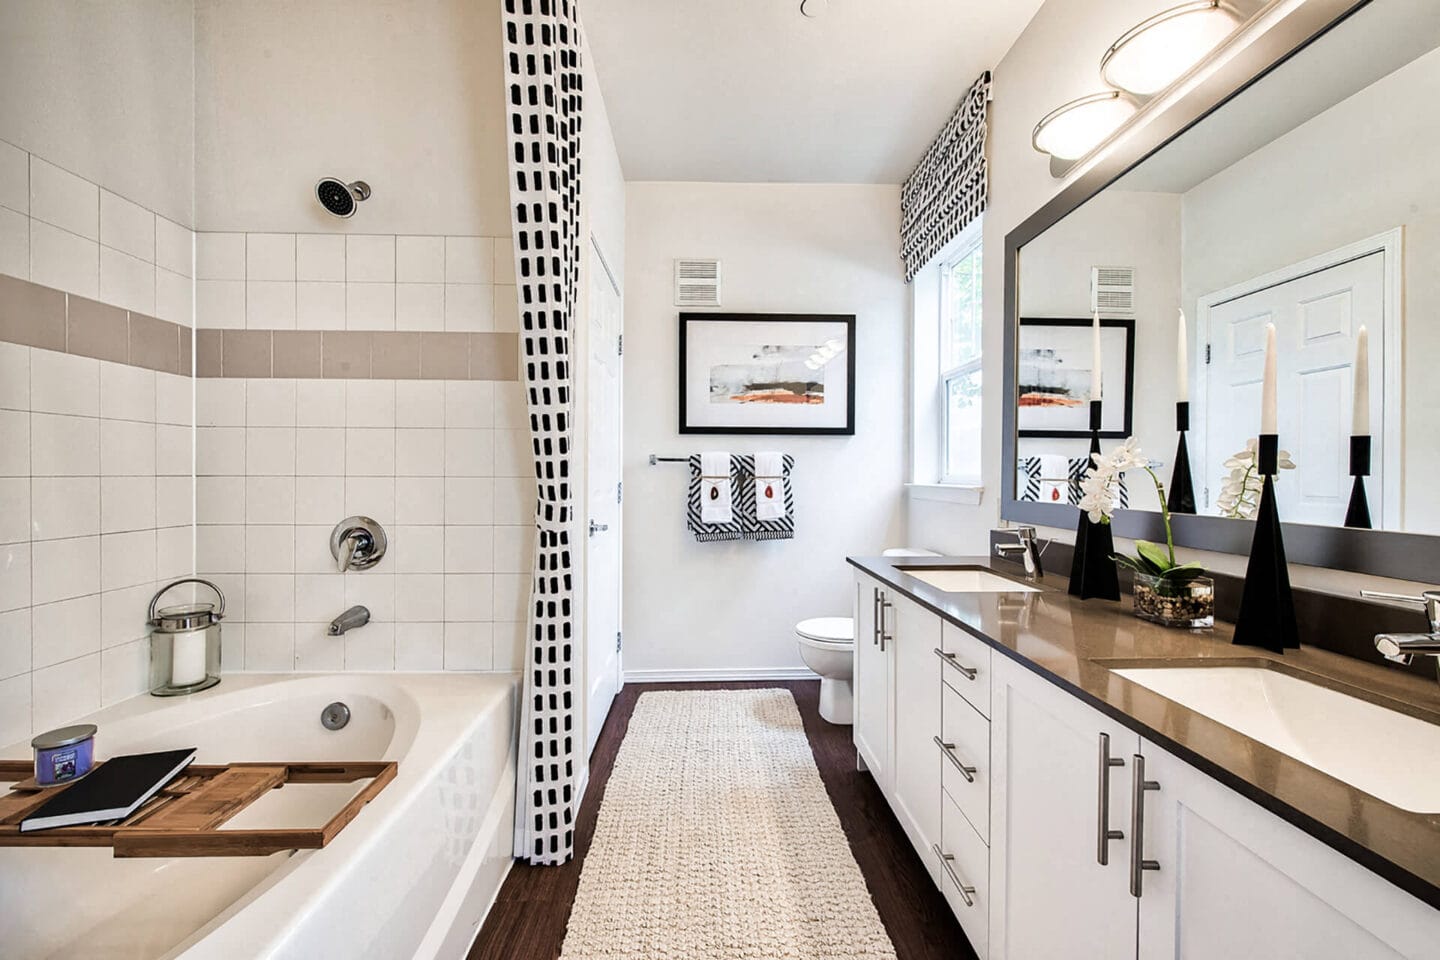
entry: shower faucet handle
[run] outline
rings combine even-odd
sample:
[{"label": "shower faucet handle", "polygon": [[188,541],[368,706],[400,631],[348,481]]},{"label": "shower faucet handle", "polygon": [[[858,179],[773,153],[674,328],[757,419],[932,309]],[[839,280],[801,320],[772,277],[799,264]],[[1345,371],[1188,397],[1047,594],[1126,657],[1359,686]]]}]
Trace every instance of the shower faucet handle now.
[{"label": "shower faucet handle", "polygon": [[330,540],[330,550],[337,563],[337,571],[343,573],[350,570],[365,570],[376,565],[385,554],[388,543],[385,532],[378,522],[368,517],[356,515],[343,520],[333,529]]}]

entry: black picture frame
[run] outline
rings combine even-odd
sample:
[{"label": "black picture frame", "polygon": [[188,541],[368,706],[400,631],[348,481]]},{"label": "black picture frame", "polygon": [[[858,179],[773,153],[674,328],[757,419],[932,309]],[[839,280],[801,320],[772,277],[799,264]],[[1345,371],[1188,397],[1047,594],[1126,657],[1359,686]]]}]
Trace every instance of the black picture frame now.
[{"label": "black picture frame", "polygon": [[[678,432],[682,434],[723,435],[851,436],[855,434],[856,365],[856,316],[852,314],[723,313],[681,312],[678,319]],[[687,401],[689,377],[688,330],[690,323],[743,323],[832,323],[844,326],[847,380],[845,425],[836,427],[783,427],[731,425],[691,425]]]},{"label": "black picture frame", "polygon": [[[1102,329],[1120,329],[1124,331],[1125,347],[1125,362],[1123,412],[1123,427],[1118,430],[1101,430],[1098,436],[1107,439],[1125,439],[1133,433],[1134,382],[1135,378],[1135,320],[1131,318],[1101,318],[1100,323]],[[1093,325],[1093,318],[1078,318],[1022,317],[1019,321],[1020,328],[1042,328],[1046,327],[1089,328]],[[1073,430],[1051,429],[1016,429],[1019,438],[1070,438],[1089,439],[1092,435],[1088,427]],[[1082,419],[1088,419],[1088,406],[1082,414]],[[1013,397],[1010,402],[1018,404],[1018,397]],[[1018,354],[1019,342],[1017,337],[1016,349]],[[1106,405],[1112,401],[1107,397]]]}]

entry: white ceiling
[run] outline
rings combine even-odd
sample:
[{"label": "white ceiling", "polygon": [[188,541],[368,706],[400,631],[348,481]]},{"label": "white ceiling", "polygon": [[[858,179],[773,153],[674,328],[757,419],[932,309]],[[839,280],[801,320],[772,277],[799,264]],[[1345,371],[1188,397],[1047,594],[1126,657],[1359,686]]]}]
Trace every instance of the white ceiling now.
[{"label": "white ceiling", "polygon": [[626,179],[743,182],[899,183],[904,179],[961,96],[984,70],[994,68],[1043,0],[830,0],[816,20],[801,16],[798,0],[592,0],[584,8],[584,21]]}]

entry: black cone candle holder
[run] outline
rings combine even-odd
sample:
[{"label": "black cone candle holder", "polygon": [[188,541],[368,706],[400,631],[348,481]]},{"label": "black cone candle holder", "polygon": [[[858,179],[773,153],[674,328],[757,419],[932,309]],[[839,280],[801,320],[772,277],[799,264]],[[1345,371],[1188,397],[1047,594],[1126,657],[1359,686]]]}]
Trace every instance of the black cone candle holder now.
[{"label": "black cone candle holder", "polygon": [[1278,469],[1278,435],[1261,434],[1258,446],[1258,469],[1263,478],[1261,497],[1256,516],[1256,524],[1233,641],[1237,645],[1256,646],[1278,653],[1299,646],[1295,613],[1273,483],[1273,478]]},{"label": "black cone candle holder", "polygon": [[[1082,599],[1096,598],[1118,600],[1120,596],[1117,567],[1113,559],[1114,550],[1113,537],[1109,524],[1092,522],[1087,512],[1080,510],[1068,592]],[[1090,403],[1091,461],[1082,478],[1094,470],[1093,455],[1100,452],[1099,437],[1102,403],[1093,399]]]},{"label": "black cone candle holder", "polygon": [[1351,528],[1371,529],[1372,525],[1364,478],[1371,473],[1371,437],[1367,435],[1355,435],[1350,438],[1350,473],[1354,480],[1344,525]]},{"label": "black cone candle holder", "polygon": [[1167,499],[1167,508],[1171,514],[1195,514],[1196,508],[1186,434],[1189,429],[1189,402],[1181,401],[1176,404],[1177,430],[1179,434],[1176,457]]}]

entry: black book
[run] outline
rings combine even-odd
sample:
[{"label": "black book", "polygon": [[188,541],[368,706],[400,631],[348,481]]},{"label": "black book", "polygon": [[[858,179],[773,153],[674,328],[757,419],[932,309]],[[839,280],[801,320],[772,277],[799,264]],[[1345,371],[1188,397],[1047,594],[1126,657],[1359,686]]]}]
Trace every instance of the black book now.
[{"label": "black book", "polygon": [[122,819],[132,813],[194,760],[196,748],[192,748],[116,757],[104,762],[88,775],[42,805],[20,823],[20,831],[25,832]]}]

